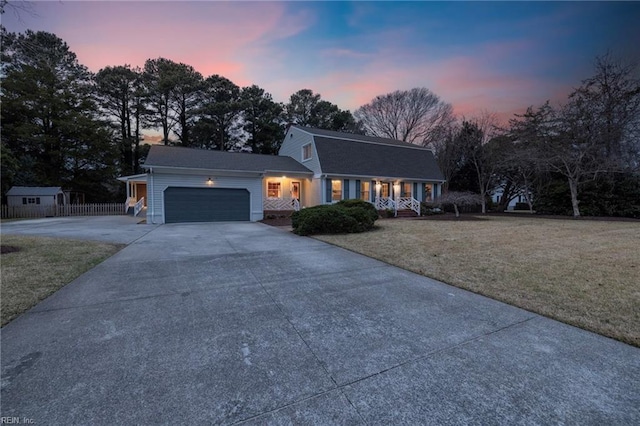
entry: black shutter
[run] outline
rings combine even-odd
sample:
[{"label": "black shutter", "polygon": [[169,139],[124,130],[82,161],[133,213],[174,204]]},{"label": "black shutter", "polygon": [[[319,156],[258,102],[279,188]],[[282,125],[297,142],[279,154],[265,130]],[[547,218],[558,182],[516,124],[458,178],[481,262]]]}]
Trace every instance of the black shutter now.
[{"label": "black shutter", "polygon": [[326,178],[326,190],[325,194],[326,198],[325,202],[327,203],[331,203],[332,201],[332,183],[331,179]]},{"label": "black shutter", "polygon": [[343,182],[343,199],[348,199],[350,198],[349,189],[349,181],[348,179],[344,179]]}]

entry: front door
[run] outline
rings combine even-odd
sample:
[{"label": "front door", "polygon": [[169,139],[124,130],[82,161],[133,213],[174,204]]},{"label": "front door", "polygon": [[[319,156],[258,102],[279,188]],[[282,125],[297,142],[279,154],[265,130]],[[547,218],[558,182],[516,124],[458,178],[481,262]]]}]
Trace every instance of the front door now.
[{"label": "front door", "polygon": [[300,200],[300,196],[301,186],[300,182],[294,181],[292,182],[291,183],[291,197],[299,201]]},{"label": "front door", "polygon": [[390,183],[388,182],[382,182],[381,184],[381,188],[380,197],[383,198],[389,198],[390,196]]}]

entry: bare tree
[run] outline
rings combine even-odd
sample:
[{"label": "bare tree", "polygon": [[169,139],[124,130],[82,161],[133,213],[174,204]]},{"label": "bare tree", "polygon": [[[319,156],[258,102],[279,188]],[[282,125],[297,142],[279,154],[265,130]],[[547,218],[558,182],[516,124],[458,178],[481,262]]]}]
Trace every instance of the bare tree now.
[{"label": "bare tree", "polygon": [[497,172],[503,161],[506,142],[502,139],[496,137],[497,121],[494,114],[483,112],[481,115],[468,121],[463,121],[462,126],[458,135],[458,143],[462,148],[467,161],[472,165],[476,173],[476,177],[481,198],[482,214],[486,213],[486,199],[489,197],[496,185]]},{"label": "bare tree", "polygon": [[566,178],[570,189],[573,217],[580,217],[579,198],[579,189],[583,183],[594,180],[603,174],[616,171],[633,170],[638,167],[640,152],[640,144],[638,140],[638,124],[640,113],[640,82],[635,76],[635,66],[624,66],[607,55],[596,59],[596,74],[582,83],[569,97],[568,102],[555,115],[553,130],[543,141],[538,150],[539,159],[545,164],[550,171],[558,173]]},{"label": "bare tree", "polygon": [[394,139],[426,146],[439,139],[444,135],[440,134],[454,119],[451,105],[443,101],[435,94],[426,88],[414,88],[407,91],[397,91],[376,97],[368,104],[361,107],[354,112],[354,117],[361,122],[366,134]]},{"label": "bare tree", "polygon": [[444,194],[437,199],[437,202],[443,205],[453,205],[456,217],[459,217],[459,206],[470,206],[477,205],[481,204],[484,197],[480,195],[469,192],[461,192],[451,191],[445,194]]}]

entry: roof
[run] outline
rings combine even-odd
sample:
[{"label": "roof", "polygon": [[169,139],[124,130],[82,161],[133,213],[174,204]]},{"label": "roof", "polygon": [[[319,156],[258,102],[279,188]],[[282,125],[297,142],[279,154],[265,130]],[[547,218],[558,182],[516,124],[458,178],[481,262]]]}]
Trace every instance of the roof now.
[{"label": "roof", "polygon": [[158,145],[152,145],[143,167],[147,168],[156,167],[186,168],[238,172],[250,172],[263,173],[270,172],[312,174],[313,172],[290,157],[248,153],[230,152]]},{"label": "roof", "polygon": [[321,136],[329,138],[335,138],[343,140],[357,141],[396,146],[401,146],[409,148],[425,150],[432,150],[428,148],[414,144],[402,141],[386,138],[348,133],[340,132],[329,130],[294,125],[291,126],[315,136]]},{"label": "roof", "polygon": [[6,195],[9,196],[53,196],[59,193],[63,192],[61,187],[32,187],[18,186],[14,186],[10,188]]},{"label": "roof", "polygon": [[322,173],[327,174],[398,178],[422,180],[444,181],[444,177],[439,168],[431,150],[423,149],[418,150],[401,146],[363,142],[351,141],[315,136],[315,144],[321,166]]}]

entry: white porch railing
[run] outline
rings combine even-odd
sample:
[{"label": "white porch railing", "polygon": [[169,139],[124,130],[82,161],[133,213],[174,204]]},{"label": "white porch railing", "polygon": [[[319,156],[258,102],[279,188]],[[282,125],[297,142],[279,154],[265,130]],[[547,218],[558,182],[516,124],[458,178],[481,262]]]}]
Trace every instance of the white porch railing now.
[{"label": "white porch railing", "polygon": [[134,208],[134,213],[133,215],[134,217],[138,215],[143,208],[144,206],[144,197],[141,197],[139,201],[135,203]]},{"label": "white porch railing", "polygon": [[397,210],[395,201],[392,198],[388,197],[377,197],[374,204],[377,210],[386,210],[388,209]]},{"label": "white porch railing", "polygon": [[129,208],[134,200],[134,198],[132,197],[128,197],[125,202],[124,205],[125,214],[126,214]]},{"label": "white porch railing", "polygon": [[398,210],[413,210],[420,217],[420,202],[412,197],[402,197],[397,200]]},{"label": "white porch railing", "polygon": [[265,198],[263,202],[263,210],[289,210],[300,211],[300,204],[298,199],[292,198]]}]

